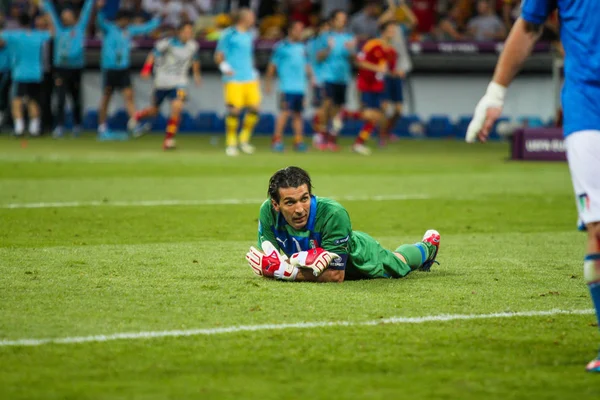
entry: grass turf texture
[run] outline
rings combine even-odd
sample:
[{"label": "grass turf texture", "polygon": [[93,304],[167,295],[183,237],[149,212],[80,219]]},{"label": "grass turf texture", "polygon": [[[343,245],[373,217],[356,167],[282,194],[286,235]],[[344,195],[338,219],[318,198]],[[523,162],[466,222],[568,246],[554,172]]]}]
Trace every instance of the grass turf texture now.
[{"label": "grass turf texture", "polygon": [[[585,236],[574,230],[576,217],[567,164],[506,162],[507,144],[471,145],[442,141],[402,141],[365,158],[351,153],[270,154],[266,139],[259,140],[258,155],[226,159],[222,149],[202,137],[180,136],[178,151],[162,153],[157,135],[122,143],[97,143],[92,137],[75,140],[40,139],[26,142],[0,137],[0,205],[43,202],[104,201],[105,206],[25,209],[0,208],[0,339],[46,338],[129,332],[321,321],[366,321],[382,318],[560,309],[580,310],[592,307],[581,275]],[[595,355],[598,336],[593,315],[558,315],[554,316],[232,333],[219,335],[25,347],[0,347],[0,399],[109,399],[250,398],[463,399],[496,398],[597,399],[598,376],[584,373],[584,364]],[[113,201],[259,199],[265,197],[267,180],[277,167],[300,165],[311,172],[317,194],[325,197],[419,195],[428,197],[420,200],[342,201],[350,213],[354,228],[366,231],[389,247],[417,241],[427,228],[436,228],[443,234],[439,262],[431,273],[412,273],[406,279],[347,282],[340,285],[288,284],[255,278],[242,256],[255,241],[258,204],[175,206],[109,206]]]}]

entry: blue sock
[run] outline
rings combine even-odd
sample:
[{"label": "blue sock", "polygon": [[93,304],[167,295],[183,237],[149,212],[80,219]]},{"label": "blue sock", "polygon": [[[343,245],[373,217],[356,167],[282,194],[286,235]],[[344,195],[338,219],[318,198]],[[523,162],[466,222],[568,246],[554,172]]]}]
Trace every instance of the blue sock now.
[{"label": "blue sock", "polygon": [[585,257],[584,266],[584,275],[588,285],[593,303],[594,305],[599,326],[600,326],[600,272],[596,272],[595,264],[600,263],[600,253],[596,253],[594,254],[590,254]]}]

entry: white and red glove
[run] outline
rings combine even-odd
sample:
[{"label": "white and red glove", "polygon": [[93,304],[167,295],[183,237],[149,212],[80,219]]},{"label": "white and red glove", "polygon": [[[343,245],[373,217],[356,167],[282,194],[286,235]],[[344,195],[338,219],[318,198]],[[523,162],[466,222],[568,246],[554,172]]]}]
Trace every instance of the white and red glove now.
[{"label": "white and red glove", "polygon": [[291,256],[290,260],[290,264],[295,267],[311,269],[313,271],[313,275],[319,277],[334,259],[339,257],[337,254],[327,251],[322,248],[316,248],[310,250],[297,253]]},{"label": "white and red glove", "polygon": [[254,273],[260,276],[271,277],[277,279],[294,281],[298,272],[298,268],[290,264],[286,257],[282,256],[272,243],[268,241],[264,241],[261,246],[263,251],[259,250],[252,246],[246,256],[247,260]]},{"label": "white and red glove", "polygon": [[485,141],[491,130],[495,121],[500,117],[503,106],[507,88],[495,82],[491,82],[488,86],[487,91],[476,106],[473,117],[467,129],[466,136],[466,142],[472,143],[478,140]]}]

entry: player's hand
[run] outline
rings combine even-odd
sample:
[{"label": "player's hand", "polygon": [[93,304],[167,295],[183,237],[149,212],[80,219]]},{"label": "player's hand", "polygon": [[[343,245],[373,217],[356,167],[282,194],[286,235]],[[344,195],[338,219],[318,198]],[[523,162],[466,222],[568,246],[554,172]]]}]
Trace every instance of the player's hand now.
[{"label": "player's hand", "polygon": [[335,44],[335,39],[333,37],[329,37],[327,42],[328,44],[328,46],[330,50],[334,48]]},{"label": "player's hand", "polygon": [[466,142],[473,143],[478,139],[483,142],[485,142],[495,122],[501,116],[506,91],[506,87],[500,85],[492,81],[489,85],[485,94],[476,106],[472,120],[467,128],[466,137]]},{"label": "player's hand", "polygon": [[254,273],[260,276],[269,277],[284,280],[294,280],[297,274],[297,268],[291,265],[285,257],[280,254],[278,250],[274,247],[272,243],[266,241],[262,243],[262,252],[252,246],[246,256],[247,260]]},{"label": "player's hand", "polygon": [[396,70],[394,73],[395,76],[401,79],[405,79],[406,75],[405,71],[401,70]]},{"label": "player's hand", "polygon": [[291,265],[300,268],[305,268],[313,270],[313,275],[319,277],[332,261],[332,260],[339,257],[336,253],[326,251],[322,248],[317,248],[297,253],[291,256],[290,261]]},{"label": "player's hand", "polygon": [[223,74],[227,76],[231,76],[234,74],[234,70],[232,68],[230,64],[225,61],[224,61],[219,64],[219,69],[222,73]]},{"label": "player's hand", "polygon": [[355,51],[357,43],[357,40],[354,38],[345,43],[345,47],[348,51],[353,52]]},{"label": "player's hand", "polygon": [[386,74],[389,72],[389,68],[387,64],[385,63],[381,64],[380,63],[377,67],[377,72],[381,73],[382,74]]},{"label": "player's hand", "polygon": [[98,9],[102,9],[105,5],[105,0],[97,0],[96,2],[96,6]]}]

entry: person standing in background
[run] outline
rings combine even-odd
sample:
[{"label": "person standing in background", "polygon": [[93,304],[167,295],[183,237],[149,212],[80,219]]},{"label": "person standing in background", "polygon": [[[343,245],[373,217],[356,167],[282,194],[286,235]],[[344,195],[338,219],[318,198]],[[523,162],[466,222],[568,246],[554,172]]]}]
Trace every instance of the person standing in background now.
[{"label": "person standing in background", "polygon": [[[5,48],[0,48],[0,132],[6,121],[10,116],[10,113],[8,109],[10,100],[11,74],[11,60],[9,51]],[[4,29],[5,18],[3,14],[0,19],[0,29]]]},{"label": "person standing in background", "polygon": [[351,67],[356,51],[356,40],[350,33],[346,32],[347,14],[344,10],[335,10],[330,18],[331,30],[328,34],[322,36],[324,41],[323,45],[324,49],[319,52],[318,59],[324,63],[323,71],[326,98],[325,105],[327,125],[332,124],[327,146],[329,150],[338,151],[337,138],[343,124],[340,112],[346,104],[347,98],[347,86],[351,79]]},{"label": "person standing in background", "polygon": [[379,34],[379,29],[381,10],[380,2],[376,0],[368,0],[362,10],[353,15],[349,24],[351,33],[355,36],[357,40],[362,41],[368,40],[377,37]]},{"label": "person standing in background", "polygon": [[[389,53],[396,60],[390,60],[390,65],[394,65],[395,69],[385,76],[385,86],[382,104],[382,109],[386,119],[380,131],[380,145],[385,145],[391,136],[391,133],[402,114],[404,97],[403,92],[403,87],[406,76],[412,69],[412,64],[407,47],[406,40],[402,29],[399,25],[397,29],[393,30],[394,34],[390,44],[394,51]],[[388,0],[388,9],[381,19],[383,23],[396,20],[396,15],[397,7],[394,0]],[[407,8],[403,0],[400,0],[400,7]]]},{"label": "person standing in background", "polygon": [[343,11],[347,13],[351,7],[351,0],[328,0],[322,1],[321,16],[324,18],[329,18],[335,10],[339,10]]},{"label": "person standing in background", "polygon": [[495,13],[490,4],[489,0],[477,0],[477,11],[478,15],[469,21],[467,27],[467,31],[471,38],[477,41],[486,41],[503,40],[506,36],[506,29],[502,21]]},{"label": "person standing in background", "polygon": [[22,107],[25,103],[28,107],[29,124],[28,131],[33,138],[40,135],[40,109],[39,105],[42,79],[43,79],[43,68],[42,51],[44,43],[51,39],[51,32],[31,29],[31,17],[27,14],[22,14],[19,18],[21,29],[13,31],[3,31],[0,35],[0,47],[7,47],[12,62],[11,74],[15,87],[14,96],[12,100],[12,111],[14,122],[14,135],[23,136],[25,132],[25,125]]},{"label": "person standing in background", "polygon": [[[252,31],[256,21],[254,11],[245,8],[239,10],[235,25],[224,30],[218,42],[214,57],[223,77],[227,114],[225,119],[226,131],[226,156],[239,156],[239,150],[246,154],[254,154],[255,148],[250,143],[251,136],[259,119],[259,110],[261,103],[261,94],[259,82],[259,75],[254,64],[254,43],[255,35]],[[240,124],[241,112],[246,109],[239,138],[237,133]]]},{"label": "person standing in background", "polygon": [[295,21],[290,24],[288,37],[277,43],[267,70],[265,85],[266,94],[272,93],[272,81],[276,72],[279,78],[280,112],[277,119],[271,148],[275,152],[284,152],[283,136],[285,127],[290,116],[292,117],[292,126],[294,133],[294,150],[298,152],[307,152],[307,147],[304,141],[303,128],[304,124],[303,120],[304,102],[309,80],[312,76],[311,68],[308,60],[306,48],[302,40],[304,25],[301,21]]},{"label": "person standing in background", "polygon": [[[133,36],[148,34],[158,28],[162,21],[158,16],[145,24],[135,25],[130,24],[131,14],[125,11],[119,11],[114,22],[107,21],[102,11],[99,11],[97,19],[97,25],[104,35],[102,43],[101,60],[101,66],[104,82],[104,91],[101,101],[98,120],[98,135],[110,138],[106,123],[108,108],[113,92],[118,89],[122,92],[129,118],[134,117],[135,113],[134,93],[129,72],[130,62],[131,41]],[[100,10],[105,2],[101,1],[96,4]]]},{"label": "person standing in background", "polygon": [[[53,40],[48,40],[43,44],[42,51],[42,58],[43,78],[41,84],[40,102],[41,122],[41,128],[42,132],[51,132],[54,124],[54,117],[52,109],[52,96],[54,87],[53,76],[52,54],[53,48]],[[46,15],[37,15],[35,18],[35,28],[40,31],[49,31],[54,32]]]},{"label": "person standing in background", "polygon": [[54,83],[58,97],[57,112],[56,116],[57,124],[53,133],[53,137],[62,137],[64,132],[66,96],[68,92],[72,102],[73,124],[73,135],[80,134],[82,119],[82,104],[81,81],[85,60],[84,48],[86,31],[89,23],[93,7],[94,0],[86,0],[78,21],[70,8],[64,8],[59,17],[54,5],[48,0],[44,0],[43,9],[51,18],[54,28],[55,35],[53,57],[53,63],[55,70]]},{"label": "person standing in background", "polygon": [[312,91],[312,105],[314,109],[313,126],[314,133],[313,140],[313,144],[316,148],[321,149],[326,145],[327,123],[325,115],[324,102],[325,93],[323,72],[324,62],[317,56],[322,49],[322,43],[326,42],[321,38],[329,32],[329,21],[324,19],[319,22],[318,30],[313,38],[309,39],[306,45],[308,59],[313,72],[313,79],[311,83]]}]

